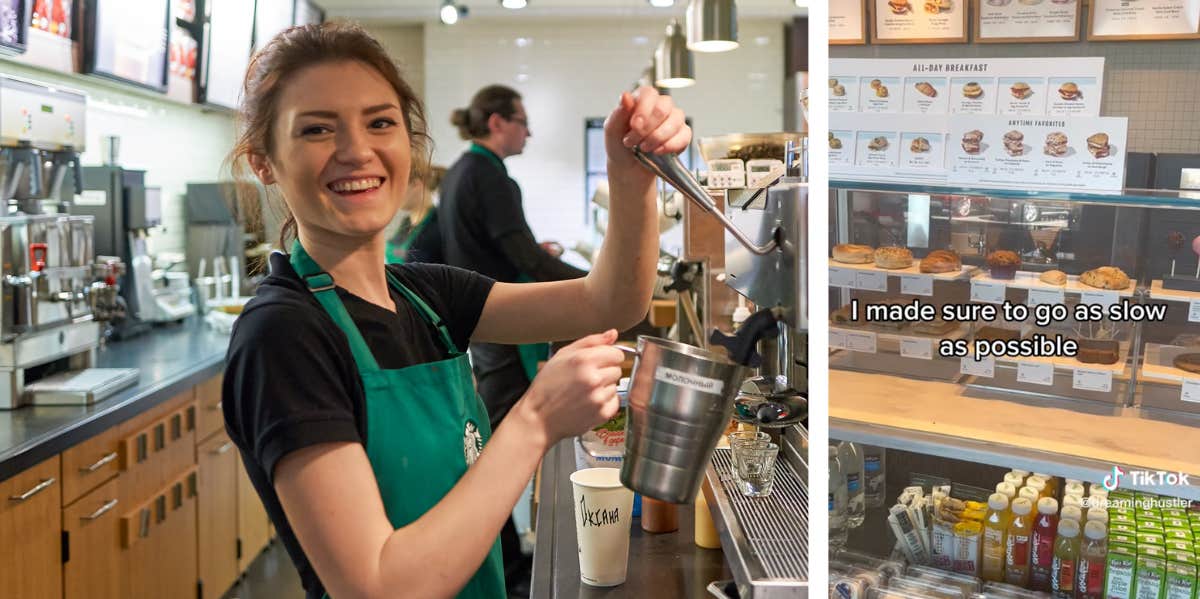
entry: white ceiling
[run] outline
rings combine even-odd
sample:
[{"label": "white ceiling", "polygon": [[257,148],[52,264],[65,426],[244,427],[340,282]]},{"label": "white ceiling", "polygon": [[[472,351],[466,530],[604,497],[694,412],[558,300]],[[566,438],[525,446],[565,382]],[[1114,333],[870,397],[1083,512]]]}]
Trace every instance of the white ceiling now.
[{"label": "white ceiling", "polygon": [[[676,0],[676,6],[671,8],[655,8],[650,6],[647,0],[530,0],[526,9],[510,10],[501,7],[498,0],[456,0],[457,4],[466,6],[469,10],[469,18],[491,19],[590,17],[663,17],[683,14],[688,0]],[[329,17],[345,17],[366,22],[417,22],[437,20],[437,10],[443,0],[317,0],[318,4],[326,9]],[[786,18],[806,15],[808,9],[796,7],[794,0],[737,0],[739,18]]]}]

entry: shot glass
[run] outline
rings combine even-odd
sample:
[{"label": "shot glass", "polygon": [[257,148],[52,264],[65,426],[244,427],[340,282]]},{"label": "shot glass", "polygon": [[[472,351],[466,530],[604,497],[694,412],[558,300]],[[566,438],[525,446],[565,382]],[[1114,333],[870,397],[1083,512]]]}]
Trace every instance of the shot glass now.
[{"label": "shot glass", "polygon": [[770,443],[770,437],[767,433],[760,431],[747,431],[736,431],[728,434],[728,438],[731,451],[731,460],[732,464],[731,473],[735,482],[740,486],[738,463],[739,452],[734,448],[737,446],[747,446],[764,447]]},{"label": "shot glass", "polygon": [[763,497],[770,495],[772,490],[775,472],[775,464],[780,446],[774,443],[758,444],[743,443],[732,447],[737,474],[736,479],[737,486],[744,496]]}]

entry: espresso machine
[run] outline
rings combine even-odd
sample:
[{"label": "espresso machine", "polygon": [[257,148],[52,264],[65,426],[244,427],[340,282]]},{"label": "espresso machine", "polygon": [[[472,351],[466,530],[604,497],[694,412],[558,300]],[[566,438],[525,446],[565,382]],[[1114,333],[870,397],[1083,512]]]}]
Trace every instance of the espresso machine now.
[{"label": "espresso machine", "polygon": [[69,213],[80,179],[79,154],[84,148],[86,98],[83,94],[12,77],[0,76],[0,158],[3,162],[1,187],[6,211],[0,218],[0,361],[0,409],[12,409],[28,403],[90,403],[136,381],[136,369],[94,369],[95,351],[99,342],[99,326],[92,311],[95,276],[92,217]]},{"label": "espresso machine", "polygon": [[148,331],[156,323],[177,322],[196,312],[191,300],[190,279],[184,269],[174,273],[168,268],[156,270],[147,249],[147,242],[151,229],[160,225],[162,220],[161,188],[146,186],[145,171],[124,168],[118,165],[116,153],[110,148],[107,165],[83,167],[82,172],[83,192],[73,208],[73,213],[90,215],[95,221],[95,247],[98,255],[115,257],[126,266],[125,272],[119,279],[120,296],[125,303],[125,317],[114,320],[111,335],[115,340],[127,339]]}]

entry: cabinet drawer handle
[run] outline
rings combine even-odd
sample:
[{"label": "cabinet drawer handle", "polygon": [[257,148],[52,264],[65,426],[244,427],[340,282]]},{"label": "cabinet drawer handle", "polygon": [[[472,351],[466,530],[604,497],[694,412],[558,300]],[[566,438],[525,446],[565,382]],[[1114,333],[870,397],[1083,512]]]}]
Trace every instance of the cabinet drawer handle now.
[{"label": "cabinet drawer handle", "polygon": [[115,460],[118,456],[117,452],[112,452],[107,454],[91,465],[87,467],[83,467],[78,470],[83,473],[92,473],[98,470],[105,465]]},{"label": "cabinet drawer handle", "polygon": [[230,450],[233,446],[232,441],[227,441],[218,448],[211,452],[212,455],[220,455],[225,453]]},{"label": "cabinet drawer handle", "polygon": [[24,493],[23,494],[10,496],[10,500],[20,502],[28,499],[53,485],[57,480],[53,477],[45,479]]},{"label": "cabinet drawer handle", "polygon": [[118,499],[113,498],[100,507],[90,515],[82,517],[81,519],[87,521],[95,520],[115,507],[118,503]]}]

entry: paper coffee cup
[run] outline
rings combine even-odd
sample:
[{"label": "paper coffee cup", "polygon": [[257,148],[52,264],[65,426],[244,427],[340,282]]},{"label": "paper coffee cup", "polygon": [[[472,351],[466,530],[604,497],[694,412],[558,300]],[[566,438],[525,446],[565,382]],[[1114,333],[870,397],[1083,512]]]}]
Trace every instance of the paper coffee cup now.
[{"label": "paper coffee cup", "polygon": [[620,483],[620,470],[613,468],[591,468],[577,471],[571,474],[570,478],[573,488],[575,523],[579,555],[581,582],[593,586],[608,587],[622,584],[626,578],[632,514],[633,492]]}]

